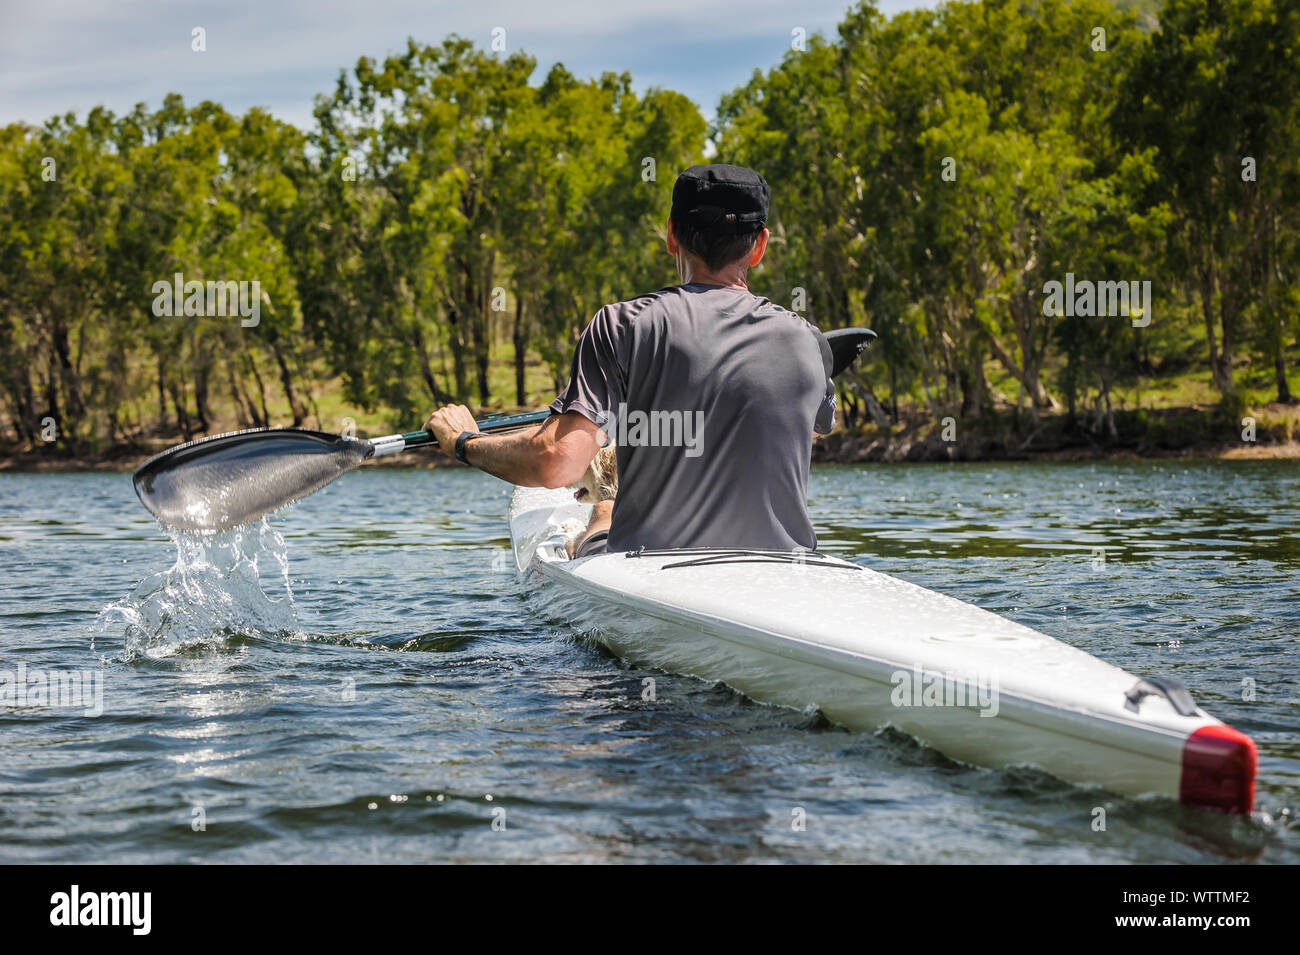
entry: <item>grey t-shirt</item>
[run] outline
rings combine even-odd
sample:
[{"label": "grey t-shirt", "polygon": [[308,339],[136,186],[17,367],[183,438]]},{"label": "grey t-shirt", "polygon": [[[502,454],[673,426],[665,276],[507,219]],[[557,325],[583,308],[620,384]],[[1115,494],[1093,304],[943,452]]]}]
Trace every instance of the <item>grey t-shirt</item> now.
[{"label": "grey t-shirt", "polygon": [[567,388],[550,406],[552,413],[578,412],[603,428],[616,441],[619,484],[609,537],[610,551],[713,546],[787,550],[817,546],[806,503],[813,432],[827,433],[834,423],[834,389],[829,384],[830,352],[821,333],[800,316],[740,288],[689,283],[602,308],[579,339]]}]

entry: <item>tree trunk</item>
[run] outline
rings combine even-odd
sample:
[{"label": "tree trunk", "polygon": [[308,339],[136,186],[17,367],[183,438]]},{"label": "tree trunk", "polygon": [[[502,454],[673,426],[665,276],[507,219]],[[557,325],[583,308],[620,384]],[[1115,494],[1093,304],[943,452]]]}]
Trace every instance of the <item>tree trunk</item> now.
[{"label": "tree trunk", "polygon": [[25,369],[22,378],[22,390],[23,430],[28,440],[34,442],[37,435],[37,420],[35,412],[36,404],[36,396],[30,375]]},{"label": "tree trunk", "polygon": [[1225,395],[1235,393],[1235,383],[1233,373],[1233,361],[1235,352],[1237,311],[1235,295],[1227,290],[1220,293],[1220,328],[1221,336],[1220,359],[1223,380],[1226,384]]},{"label": "tree trunk", "polygon": [[483,326],[487,323],[486,316],[474,322],[475,338],[474,342],[477,388],[481,406],[487,406],[491,396],[489,382],[490,342],[486,340],[485,330]]},{"label": "tree trunk", "polygon": [[259,427],[269,427],[269,413],[266,401],[265,386],[253,354],[246,346],[245,357],[257,387],[261,413]]},{"label": "tree trunk", "polygon": [[517,296],[515,321],[513,331],[514,362],[516,397],[516,404],[522,408],[527,402],[526,389],[526,355],[528,340],[527,329],[525,323],[525,305],[523,297]]},{"label": "tree trunk", "polygon": [[983,379],[982,368],[976,363],[962,363],[957,372],[957,381],[960,394],[960,413],[963,418],[977,418],[983,414],[987,387]]},{"label": "tree trunk", "polygon": [[490,339],[489,304],[483,289],[476,282],[467,262],[465,281],[466,287],[471,296],[471,306],[469,312],[469,324],[475,369],[477,390],[480,404],[485,407],[490,401],[490,390],[488,376],[491,343]]},{"label": "tree trunk", "polygon": [[88,411],[81,391],[80,382],[73,365],[67,329],[60,324],[54,329],[54,344],[58,358],[60,375],[68,401],[69,414],[75,414],[84,418]]},{"label": "tree trunk", "polygon": [[160,352],[157,358],[157,389],[159,424],[159,432],[166,433],[168,425],[164,366],[162,354]]},{"label": "tree trunk", "polygon": [[210,431],[212,415],[208,399],[208,369],[202,366],[196,369],[194,377],[194,389],[196,404],[196,415],[199,431],[203,433]]},{"label": "tree trunk", "polygon": [[890,390],[890,399],[892,418],[895,424],[899,421],[897,379],[895,363],[890,362],[889,368]]},{"label": "tree trunk", "polygon": [[415,349],[420,358],[421,374],[427,389],[434,402],[440,405],[454,403],[458,397],[449,394],[439,387],[432,368],[430,357],[426,348],[424,338],[417,323],[414,327],[413,337]]},{"label": "tree trunk", "polygon": [[1227,344],[1221,352],[1217,340],[1214,312],[1214,290],[1217,283],[1211,266],[1207,265],[1200,270],[1201,300],[1203,319],[1206,331],[1210,370],[1215,387],[1224,397],[1233,391],[1233,385],[1230,362],[1225,365],[1224,352],[1229,351]]},{"label": "tree trunk", "polygon": [[1039,410],[1055,411],[1060,408],[1059,402],[1047,392],[1041,381],[1039,369],[1027,362],[1023,368],[1006,350],[993,332],[986,329],[986,336],[994,357],[1017,381],[1031,399],[1035,417]]},{"label": "tree trunk", "polygon": [[305,417],[305,411],[294,389],[290,370],[281,350],[276,343],[270,342],[270,347],[274,358],[279,368],[281,383],[290,406],[293,420],[293,427],[300,427]]},{"label": "tree trunk", "polygon": [[46,405],[46,416],[53,418],[60,435],[66,434],[65,423],[61,420],[57,370],[55,366],[54,357],[50,355],[47,370],[45,393]]},{"label": "tree trunk", "polygon": [[854,389],[850,387],[839,387],[839,399],[840,423],[847,430],[851,431],[855,430],[860,413],[859,407],[860,403]]},{"label": "tree trunk", "polygon": [[980,417],[987,406],[990,390],[984,370],[984,356],[979,346],[979,335],[967,335],[961,346],[952,347],[961,417],[965,418]]},{"label": "tree trunk", "polygon": [[455,394],[456,399],[462,399],[468,391],[468,377],[465,363],[463,331],[464,320],[458,306],[454,306],[449,309],[448,314],[449,333],[448,338],[452,356],[453,371]]},{"label": "tree trunk", "polygon": [[876,398],[870,387],[862,386],[862,399],[868,413],[878,428],[886,431],[890,431],[890,421],[882,406]]},{"label": "tree trunk", "polygon": [[246,399],[238,384],[233,365],[228,363],[227,365],[229,388],[236,405],[238,423],[241,428],[257,427],[256,416],[250,400]]},{"label": "tree trunk", "polygon": [[175,410],[178,427],[185,440],[189,440],[192,434],[188,415],[177,383],[173,381],[170,385],[170,389],[173,406]]},{"label": "tree trunk", "polygon": [[25,407],[25,404],[22,391],[13,385],[6,388],[13,426],[18,442],[33,442],[35,438],[35,432],[29,421],[30,407]]},{"label": "tree trunk", "polygon": [[1293,398],[1287,377],[1284,348],[1285,329],[1280,309],[1274,314],[1275,328],[1274,355],[1273,359],[1278,402],[1284,404],[1292,404]]}]

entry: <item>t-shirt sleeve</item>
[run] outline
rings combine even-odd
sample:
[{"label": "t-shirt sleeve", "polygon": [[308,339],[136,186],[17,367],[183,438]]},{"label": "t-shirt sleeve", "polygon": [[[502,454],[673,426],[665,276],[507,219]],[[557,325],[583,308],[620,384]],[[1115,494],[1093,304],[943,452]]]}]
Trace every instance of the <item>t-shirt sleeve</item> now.
[{"label": "t-shirt sleeve", "polygon": [[813,430],[818,434],[826,435],[830,433],[834,427],[837,404],[837,398],[833,384],[828,379],[828,391],[819,407]]},{"label": "t-shirt sleeve", "polygon": [[830,433],[834,426],[837,403],[836,387],[832,376],[833,368],[833,359],[832,352],[824,334],[809,322],[809,327],[816,337],[825,375],[825,391],[814,421],[814,433],[825,435]]},{"label": "t-shirt sleeve", "polygon": [[605,307],[598,312],[581,335],[577,344],[567,386],[548,407],[553,414],[577,412],[601,427],[614,415],[623,395],[620,353],[621,325],[613,308]]}]

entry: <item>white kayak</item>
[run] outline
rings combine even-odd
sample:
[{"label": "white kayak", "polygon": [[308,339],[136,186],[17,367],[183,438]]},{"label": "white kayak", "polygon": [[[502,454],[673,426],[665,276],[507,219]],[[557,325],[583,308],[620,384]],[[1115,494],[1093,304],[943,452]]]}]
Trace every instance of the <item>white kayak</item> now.
[{"label": "white kayak", "polygon": [[1096,784],[1119,794],[1160,793],[1199,807],[1245,813],[1252,808],[1256,762],[1255,744],[1246,736],[1200,710],[1177,681],[1140,678],[1035,630],[911,583],[823,554],[715,549],[611,553],[569,561],[564,547],[565,531],[584,524],[589,510],[564,489],[517,488],[511,500],[509,520],[516,564],[547,609],[628,662],[727,684],[756,701],[823,713],[831,721],[858,731],[893,725],[952,758],[991,768],[1033,764],[1068,782]]}]

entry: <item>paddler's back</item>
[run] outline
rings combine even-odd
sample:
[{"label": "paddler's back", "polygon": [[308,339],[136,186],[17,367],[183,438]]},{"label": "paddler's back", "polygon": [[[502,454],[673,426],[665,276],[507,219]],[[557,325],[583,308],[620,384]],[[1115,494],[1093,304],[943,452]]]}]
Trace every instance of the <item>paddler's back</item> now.
[{"label": "paddler's back", "polygon": [[728,546],[770,549],[814,548],[816,542],[806,508],[807,481],[813,429],[829,430],[834,408],[826,396],[826,371],[818,332],[800,316],[739,288],[699,284],[674,287],[601,310],[579,343],[570,385],[552,407],[553,411],[578,410],[607,428],[617,442],[620,485],[609,542],[610,550],[675,547]]}]

